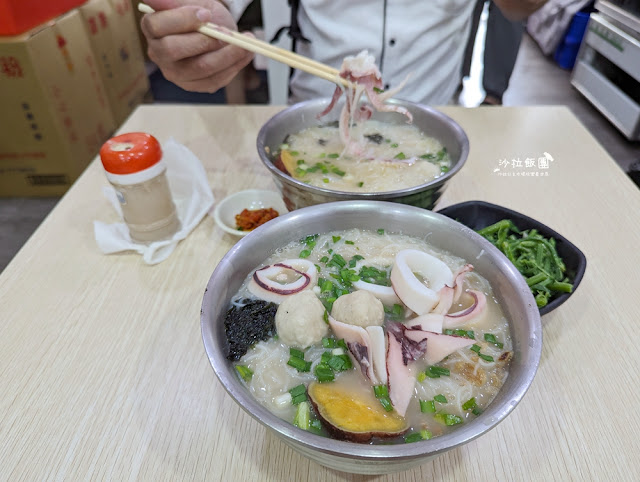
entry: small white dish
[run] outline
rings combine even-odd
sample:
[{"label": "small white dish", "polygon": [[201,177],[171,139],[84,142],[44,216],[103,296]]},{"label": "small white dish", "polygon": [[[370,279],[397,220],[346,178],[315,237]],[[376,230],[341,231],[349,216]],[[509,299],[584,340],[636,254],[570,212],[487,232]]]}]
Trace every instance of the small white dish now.
[{"label": "small white dish", "polygon": [[238,236],[245,236],[252,231],[239,231],[236,226],[235,216],[240,213],[245,209],[253,210],[271,208],[275,209],[280,216],[288,212],[288,211],[281,197],[277,192],[264,190],[245,190],[233,194],[225,198],[217,204],[213,214],[214,219],[220,228],[230,234]]}]

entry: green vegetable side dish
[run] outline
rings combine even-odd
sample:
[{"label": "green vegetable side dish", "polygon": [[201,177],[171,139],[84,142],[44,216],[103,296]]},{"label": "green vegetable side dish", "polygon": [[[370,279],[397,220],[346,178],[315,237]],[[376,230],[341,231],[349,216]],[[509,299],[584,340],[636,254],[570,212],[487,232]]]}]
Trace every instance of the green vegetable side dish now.
[{"label": "green vegetable side dish", "polygon": [[552,238],[545,238],[535,229],[520,231],[511,220],[505,219],[494,224],[476,231],[504,253],[525,278],[535,298],[538,308],[545,307],[553,297],[559,294],[572,292],[573,285],[567,276],[565,264],[558,254],[556,248],[556,240]]}]

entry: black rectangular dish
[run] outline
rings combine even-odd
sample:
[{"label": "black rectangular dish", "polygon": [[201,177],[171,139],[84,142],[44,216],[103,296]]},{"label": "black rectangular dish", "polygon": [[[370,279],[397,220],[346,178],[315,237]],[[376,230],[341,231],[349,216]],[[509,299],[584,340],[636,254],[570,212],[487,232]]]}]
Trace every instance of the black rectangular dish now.
[{"label": "black rectangular dish", "polygon": [[566,274],[573,284],[572,292],[557,295],[539,310],[541,315],[551,312],[567,300],[577,289],[585,272],[587,261],[581,250],[563,236],[549,227],[530,217],[507,208],[497,205],[482,201],[468,201],[443,208],[437,212],[459,222],[476,231],[496,223],[504,219],[510,219],[519,230],[535,229],[546,238],[555,238],[557,253],[564,261],[566,268]]}]

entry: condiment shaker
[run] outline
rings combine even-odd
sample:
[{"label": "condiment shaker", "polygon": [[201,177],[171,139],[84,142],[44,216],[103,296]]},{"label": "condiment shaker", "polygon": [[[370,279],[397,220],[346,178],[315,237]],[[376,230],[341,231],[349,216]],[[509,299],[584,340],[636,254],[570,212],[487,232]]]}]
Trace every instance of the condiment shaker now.
[{"label": "condiment shaker", "polygon": [[129,229],[132,240],[143,243],[147,243],[170,238],[182,227],[171,195],[166,175],[166,166],[162,158],[162,149],[157,139],[146,133],[134,132],[117,136],[107,141],[100,150],[100,156],[107,178],[114,188],[122,208],[123,218]]}]

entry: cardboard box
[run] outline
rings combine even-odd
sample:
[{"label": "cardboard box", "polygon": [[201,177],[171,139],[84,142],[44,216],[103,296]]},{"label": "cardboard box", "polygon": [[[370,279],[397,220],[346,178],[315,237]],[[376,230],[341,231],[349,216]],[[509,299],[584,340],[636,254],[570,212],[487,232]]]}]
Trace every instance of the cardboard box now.
[{"label": "cardboard box", "polygon": [[20,34],[29,30],[44,22],[69,11],[75,7],[81,5],[86,0],[0,0],[0,35],[11,36]]},{"label": "cardboard box", "polygon": [[94,54],[98,62],[100,72],[116,124],[120,126],[137,105],[141,103],[150,86],[145,66],[132,7],[130,0],[90,0],[79,8],[84,20]]},{"label": "cardboard box", "polygon": [[82,18],[76,9],[49,23],[19,36],[0,38],[0,156],[0,196],[53,196],[63,194],[84,169],[116,128],[98,71],[97,62],[91,50]]}]

